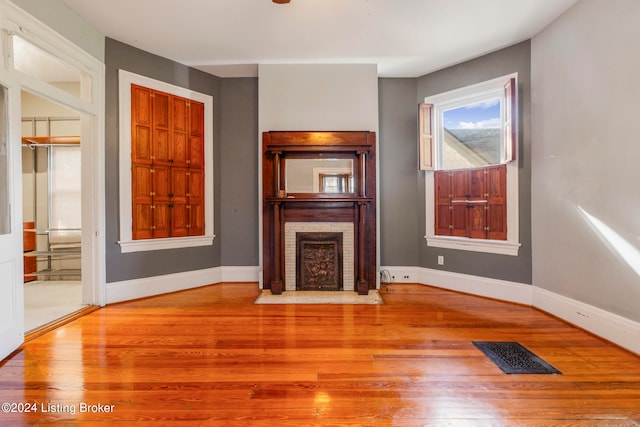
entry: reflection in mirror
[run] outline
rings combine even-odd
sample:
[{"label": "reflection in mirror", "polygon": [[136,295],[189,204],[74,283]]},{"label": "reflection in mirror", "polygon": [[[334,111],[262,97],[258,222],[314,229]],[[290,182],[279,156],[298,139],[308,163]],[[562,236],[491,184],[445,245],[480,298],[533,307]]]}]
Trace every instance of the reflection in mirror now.
[{"label": "reflection in mirror", "polygon": [[354,190],[353,175],[353,159],[285,159],[285,188],[287,193],[352,193]]}]

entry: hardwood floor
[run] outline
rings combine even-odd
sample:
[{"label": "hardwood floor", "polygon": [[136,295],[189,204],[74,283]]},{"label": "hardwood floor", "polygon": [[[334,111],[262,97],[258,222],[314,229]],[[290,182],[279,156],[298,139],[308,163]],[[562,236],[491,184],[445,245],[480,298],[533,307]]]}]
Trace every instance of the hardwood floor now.
[{"label": "hardwood floor", "polygon": [[[640,357],[534,309],[418,285],[395,284],[381,290],[386,305],[253,305],[259,291],[255,284],[222,284],[108,306],[33,340],[0,364],[0,402],[8,402],[0,413],[0,425],[67,425],[297,426],[640,426]],[[562,371],[562,375],[506,375],[471,344],[472,340],[519,342]],[[31,413],[6,412],[27,405]]]}]

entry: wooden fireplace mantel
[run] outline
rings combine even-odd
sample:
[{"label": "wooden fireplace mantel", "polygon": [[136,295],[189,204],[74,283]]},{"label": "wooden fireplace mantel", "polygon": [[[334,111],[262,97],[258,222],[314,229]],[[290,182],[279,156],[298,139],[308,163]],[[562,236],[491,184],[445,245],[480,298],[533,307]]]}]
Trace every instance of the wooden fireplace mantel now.
[{"label": "wooden fireplace mantel", "polygon": [[[289,222],[351,222],[354,226],[354,260],[355,290],[360,294],[367,294],[369,289],[375,289],[377,272],[376,257],[376,132],[362,131],[312,132],[308,131],[272,131],[263,133],[262,150],[263,174],[262,178],[263,240],[263,287],[278,295],[285,289],[284,278],[284,223]],[[287,193],[285,187],[286,159],[325,159],[329,158],[352,159],[353,187],[344,193]]]}]

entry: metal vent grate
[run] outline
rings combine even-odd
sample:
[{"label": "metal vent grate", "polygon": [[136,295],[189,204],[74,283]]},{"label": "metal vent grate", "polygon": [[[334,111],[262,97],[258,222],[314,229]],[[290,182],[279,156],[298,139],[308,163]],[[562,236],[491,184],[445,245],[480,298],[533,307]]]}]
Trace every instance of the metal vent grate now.
[{"label": "metal vent grate", "polygon": [[561,374],[561,372],[517,342],[497,342],[475,341],[472,343],[495,363],[504,372],[508,374]]}]

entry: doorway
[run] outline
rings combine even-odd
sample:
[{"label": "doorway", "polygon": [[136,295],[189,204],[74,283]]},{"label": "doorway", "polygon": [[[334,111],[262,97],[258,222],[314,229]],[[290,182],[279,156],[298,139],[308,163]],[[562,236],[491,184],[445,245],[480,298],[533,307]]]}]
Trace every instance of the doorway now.
[{"label": "doorway", "polygon": [[22,176],[24,275],[24,303],[25,311],[24,332],[29,333],[87,307],[82,301],[91,300],[91,296],[83,296],[82,275],[82,200],[81,137],[80,114],[75,110],[65,107],[34,94],[22,90],[21,97],[22,125]]}]

